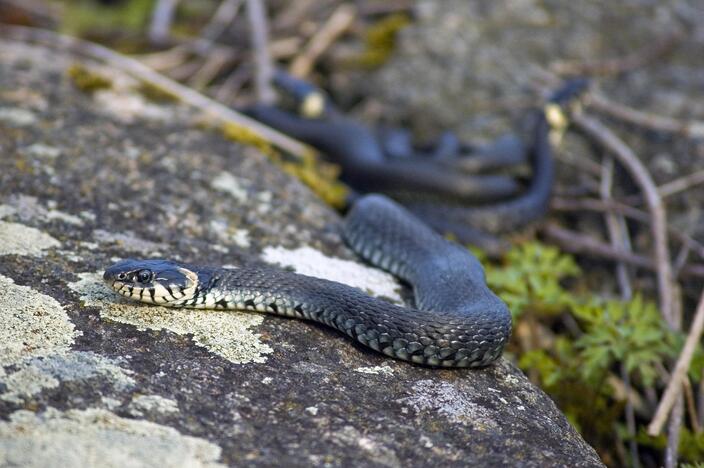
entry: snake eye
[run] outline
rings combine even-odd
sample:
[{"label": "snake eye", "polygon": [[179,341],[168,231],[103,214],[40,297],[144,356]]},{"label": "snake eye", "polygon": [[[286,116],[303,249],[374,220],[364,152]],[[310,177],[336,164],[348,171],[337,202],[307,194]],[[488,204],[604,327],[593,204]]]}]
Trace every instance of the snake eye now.
[{"label": "snake eye", "polygon": [[125,280],[127,278],[127,274],[123,272],[121,272],[117,274],[116,278],[119,280]]},{"label": "snake eye", "polygon": [[138,272],[137,278],[140,283],[146,283],[150,281],[152,277],[152,272],[149,270],[142,270]]}]

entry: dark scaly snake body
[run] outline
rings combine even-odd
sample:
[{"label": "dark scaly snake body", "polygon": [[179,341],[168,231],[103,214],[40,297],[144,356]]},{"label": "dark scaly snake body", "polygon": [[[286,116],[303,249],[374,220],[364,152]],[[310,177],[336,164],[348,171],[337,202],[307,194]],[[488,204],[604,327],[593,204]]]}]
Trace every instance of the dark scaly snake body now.
[{"label": "dark scaly snake body", "polygon": [[109,268],[103,276],[110,286],[124,296],[141,301],[176,307],[251,310],[311,320],[333,327],[372,349],[392,357],[430,366],[457,367],[485,366],[499,357],[511,332],[511,316],[506,306],[486,285],[482,266],[466,249],[439,236],[400,206],[383,196],[371,195],[357,201],[347,217],[344,232],[348,244],[363,258],[408,282],[414,289],[416,308],[402,307],[369,296],[347,285],[270,268],[247,268],[227,269],[195,266],[162,260],[125,260]]}]

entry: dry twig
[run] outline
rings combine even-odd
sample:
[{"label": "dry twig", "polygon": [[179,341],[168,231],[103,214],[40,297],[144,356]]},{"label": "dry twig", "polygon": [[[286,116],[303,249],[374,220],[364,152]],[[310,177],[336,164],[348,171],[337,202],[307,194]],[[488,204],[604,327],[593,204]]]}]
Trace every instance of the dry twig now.
[{"label": "dry twig", "polygon": [[199,90],[205,89],[212,80],[227,66],[235,61],[236,57],[236,53],[230,49],[226,49],[220,52],[212,51],[204,62],[193,75],[189,77],[187,84],[192,88]]},{"label": "dry twig", "polygon": [[[619,248],[631,252],[631,244],[626,224],[622,215],[606,212],[605,217],[608,232],[611,245],[615,248]],[[634,468],[640,468],[638,446],[635,439],[636,433],[635,411],[632,402],[627,398],[625,406],[626,425],[630,438],[628,443],[630,452],[631,464]],[[600,195],[603,201],[610,201],[613,182],[614,162],[612,157],[607,157],[602,164],[602,175],[600,187]],[[617,262],[616,271],[622,300],[629,301],[632,297],[632,287],[629,270],[624,262]],[[631,388],[630,376],[625,364],[622,361],[620,368],[621,377],[625,388],[630,394]]]},{"label": "dry twig", "polygon": [[32,43],[39,43],[47,46],[60,48],[106,63],[131,75],[137,79],[148,83],[176,96],[184,103],[192,106],[224,123],[228,123],[244,127],[248,129],[273,145],[300,157],[313,151],[308,147],[286,135],[281,133],[231,109],[211,99],[156,72],[140,62],[94,43],[52,32],[47,30],[15,26],[2,25],[0,29],[0,35],[12,39]]},{"label": "dry twig", "polygon": [[356,8],[352,5],[343,3],[335,10],[326,22],[309,41],[300,55],[296,57],[290,66],[289,71],[292,75],[302,78],[306,78],[310,73],[319,57],[324,53],[337,38],[351,27],[357,15]]},{"label": "dry twig", "polygon": [[203,29],[198,39],[193,43],[193,51],[203,56],[215,45],[215,41],[223,34],[236,18],[243,0],[223,0],[209,22]]},{"label": "dry twig", "polygon": [[677,134],[692,138],[704,138],[704,122],[698,121],[683,121],[668,117],[665,117],[636,110],[621,104],[616,103],[611,100],[592,91],[585,98],[585,104],[594,109],[605,114],[635,125],[656,131]]},{"label": "dry twig", "polygon": [[666,227],[667,223],[664,205],[650,174],[631,148],[627,145],[617,136],[596,119],[581,113],[573,114],[573,121],[582,130],[598,141],[613,154],[631,175],[642,191],[648,206],[651,217],[655,256],[655,262],[658,284],[660,311],[671,329],[678,329],[681,318],[675,315],[676,306],[673,288],[673,278],[668,245]]},{"label": "dry twig", "polygon": [[704,170],[700,170],[666,183],[658,187],[658,191],[661,197],[666,198],[686,190],[697,185],[704,184]]},{"label": "dry twig", "polygon": [[698,433],[702,430],[701,425],[699,421],[699,416],[697,408],[693,389],[691,383],[689,379],[685,379],[683,387],[684,391],[685,400],[687,408],[687,411],[690,416],[689,420],[694,432]]},{"label": "dry twig", "polygon": [[272,86],[273,67],[269,51],[268,28],[268,22],[264,5],[262,0],[247,0],[247,10],[250,28],[251,38],[251,43],[255,60],[255,89],[258,103],[271,104],[275,101],[275,93]]},{"label": "dry twig", "polygon": [[[613,200],[601,200],[590,198],[576,198],[554,197],[551,201],[551,210],[564,211],[581,211],[585,210],[597,212],[612,212],[642,223],[650,224],[650,217],[647,212]],[[667,228],[668,233],[685,247],[695,252],[700,258],[704,259],[704,245],[694,239],[677,228],[668,225]]]},{"label": "dry twig", "polygon": [[670,415],[670,420],[668,425],[667,444],[665,452],[664,463],[665,468],[677,468],[678,464],[678,459],[680,432],[683,420],[684,406],[682,395],[680,394],[677,398],[675,405]]},{"label": "dry twig", "polygon": [[[652,271],[656,270],[655,262],[651,259],[645,256],[615,248],[588,235],[561,227],[553,223],[548,223],[540,228],[540,231],[567,252],[578,254],[587,254],[613,261],[621,261],[633,266],[645,269]],[[678,272],[680,277],[684,278],[687,277],[700,278],[704,277],[704,265],[700,264],[690,264],[685,266]]]},{"label": "dry twig", "polygon": [[695,349],[702,335],[704,328],[704,291],[702,294],[698,306],[684,346],[681,352],[676,364],[670,380],[663,395],[653,418],[648,427],[648,435],[655,436],[659,434],[673,406],[680,395],[682,388],[682,383],[685,378],[693,357]]},{"label": "dry twig", "polygon": [[177,5],[179,0],[157,0],[152,13],[152,16],[148,32],[149,41],[153,44],[163,44],[167,42],[170,35],[170,31]]},{"label": "dry twig", "polygon": [[[611,245],[615,248],[631,251],[631,245],[626,225],[623,216],[615,214],[607,211],[604,215]],[[607,202],[611,200],[611,192],[613,180],[613,173],[614,165],[612,157],[608,157],[608,159],[603,163],[602,178],[600,193],[601,198]],[[616,268],[617,278],[621,292],[622,299],[627,301],[631,299],[632,295],[632,288],[628,270],[623,262],[617,262]],[[635,433],[631,435],[635,436]]]}]

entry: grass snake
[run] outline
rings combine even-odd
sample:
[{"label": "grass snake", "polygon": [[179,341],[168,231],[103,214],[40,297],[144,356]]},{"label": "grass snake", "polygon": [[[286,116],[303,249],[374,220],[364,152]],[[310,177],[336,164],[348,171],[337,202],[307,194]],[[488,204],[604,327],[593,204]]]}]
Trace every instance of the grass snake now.
[{"label": "grass snake", "polygon": [[131,299],[165,306],[256,311],[311,320],[335,328],[366,346],[391,357],[423,365],[445,367],[475,367],[488,365],[500,356],[511,332],[511,316],[507,307],[487,286],[481,264],[467,249],[441,237],[404,208],[382,195],[368,195],[357,200],[345,219],[343,235],[349,246],[367,261],[394,274],[412,286],[416,307],[403,307],[369,296],[360,290],[340,283],[268,267],[226,269],[209,266],[197,266],[161,259],[141,260],[127,259],[109,267],[104,274],[105,281],[118,293]]}]

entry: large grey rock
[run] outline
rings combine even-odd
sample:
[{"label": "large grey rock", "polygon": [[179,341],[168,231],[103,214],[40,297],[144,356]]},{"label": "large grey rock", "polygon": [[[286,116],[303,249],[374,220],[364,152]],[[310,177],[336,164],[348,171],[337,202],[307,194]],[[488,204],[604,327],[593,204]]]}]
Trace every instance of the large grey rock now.
[{"label": "large grey rock", "polygon": [[154,105],[134,91],[135,83],[119,72],[87,64],[113,79],[113,88],[87,95],[75,89],[65,72],[76,59],[59,52],[10,42],[0,42],[0,323],[0,466],[213,466],[224,465],[343,466],[600,466],[599,459],[547,397],[507,360],[483,370],[433,370],[398,362],[362,348],[323,326],[255,314],[174,310],[126,303],[101,285],[100,271],[116,259],[131,256],[167,256],[188,261],[243,265],[269,261],[314,274],[344,280],[379,295],[400,301],[398,283],[385,274],[358,263],[338,237],[339,217],[296,181],[279,171],[259,151],[224,140],[215,132],[199,129],[195,113],[178,105]]}]

